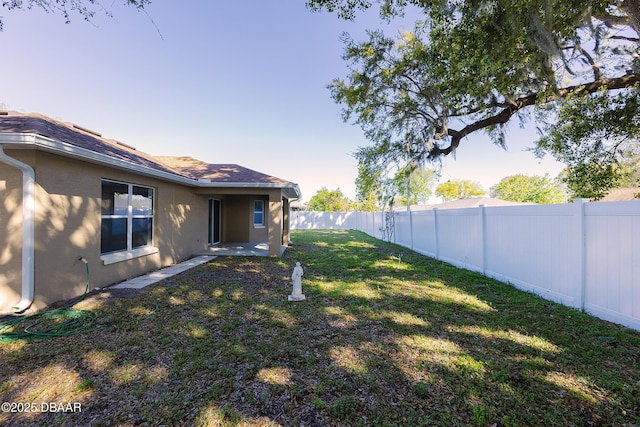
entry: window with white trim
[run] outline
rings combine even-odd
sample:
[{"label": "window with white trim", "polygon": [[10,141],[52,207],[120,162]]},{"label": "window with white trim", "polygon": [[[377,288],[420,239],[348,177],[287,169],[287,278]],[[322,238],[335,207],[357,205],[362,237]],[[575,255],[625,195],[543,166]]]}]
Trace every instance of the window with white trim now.
[{"label": "window with white trim", "polygon": [[255,227],[262,227],[265,225],[264,218],[265,220],[264,209],[264,200],[254,200],[254,202],[253,223]]},{"label": "window with white trim", "polygon": [[101,255],[122,252],[134,253],[137,249],[153,246],[154,207],[154,188],[107,180],[102,180],[101,237]]}]

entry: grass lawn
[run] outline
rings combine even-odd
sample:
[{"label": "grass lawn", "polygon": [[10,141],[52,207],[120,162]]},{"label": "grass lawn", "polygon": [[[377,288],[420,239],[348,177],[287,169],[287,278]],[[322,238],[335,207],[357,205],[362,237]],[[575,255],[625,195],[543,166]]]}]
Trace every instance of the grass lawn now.
[{"label": "grass lawn", "polygon": [[[97,323],[86,333],[64,337],[0,343],[0,394],[2,402],[33,404],[40,408],[45,403],[81,404],[81,412],[0,412],[1,425],[58,425],[133,426],[282,425],[289,426],[354,425],[600,426],[640,425],[640,333],[592,317],[520,291],[512,287],[352,231],[298,231],[291,234],[295,245],[281,258],[223,257],[129,296],[105,300],[106,293],[93,295],[77,305],[98,315]],[[307,301],[287,302],[291,290],[290,275],[297,260],[304,267],[303,286]]]}]

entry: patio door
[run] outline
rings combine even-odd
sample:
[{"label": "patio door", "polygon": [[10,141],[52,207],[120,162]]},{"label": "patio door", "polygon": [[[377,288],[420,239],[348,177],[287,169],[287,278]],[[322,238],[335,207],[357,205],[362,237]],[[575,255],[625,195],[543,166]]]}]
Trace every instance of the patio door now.
[{"label": "patio door", "polygon": [[220,243],[221,231],[221,201],[218,199],[209,199],[209,214],[208,237],[208,244],[212,245]]}]

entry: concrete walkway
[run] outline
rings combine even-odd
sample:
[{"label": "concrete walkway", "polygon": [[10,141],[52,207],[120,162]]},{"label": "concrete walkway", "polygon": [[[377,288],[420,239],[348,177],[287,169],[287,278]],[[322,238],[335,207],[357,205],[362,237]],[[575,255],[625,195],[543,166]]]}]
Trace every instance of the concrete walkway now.
[{"label": "concrete walkway", "polygon": [[164,279],[180,273],[208,262],[217,257],[213,256],[198,256],[178,264],[164,268],[160,270],[148,273],[142,276],[136,277],[112,286],[108,286],[107,289],[141,289]]},{"label": "concrete walkway", "polygon": [[224,243],[215,245],[196,253],[198,255],[209,255],[232,256],[259,256],[266,257],[269,253],[269,245],[266,241],[261,243]]}]

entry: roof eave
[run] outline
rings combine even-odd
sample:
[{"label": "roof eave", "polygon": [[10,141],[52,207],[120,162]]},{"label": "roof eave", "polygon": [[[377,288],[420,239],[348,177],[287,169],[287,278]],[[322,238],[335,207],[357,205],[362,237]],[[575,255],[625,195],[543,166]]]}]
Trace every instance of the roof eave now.
[{"label": "roof eave", "polygon": [[48,152],[93,163],[133,172],[144,175],[190,186],[198,186],[198,183],[192,179],[178,175],[144,166],[129,161],[118,159],[89,150],[33,133],[0,133],[0,143],[15,145],[15,148],[22,148],[19,146],[32,146],[37,149]]},{"label": "roof eave", "polygon": [[289,199],[301,199],[301,193],[298,184],[287,182],[289,183],[267,183],[245,182],[225,182],[205,181],[199,180],[197,182],[201,188],[254,188],[267,189],[271,188],[276,189],[282,189],[285,196]]},{"label": "roof eave", "polygon": [[0,144],[8,144],[16,148],[22,148],[31,147],[64,156],[140,174],[188,186],[202,188],[281,188],[288,199],[300,199],[301,194],[297,184],[293,183],[287,183],[283,184],[273,183],[240,182],[236,183],[224,182],[214,182],[194,179],[144,166],[129,161],[118,159],[40,135],[33,133],[0,133]]}]

